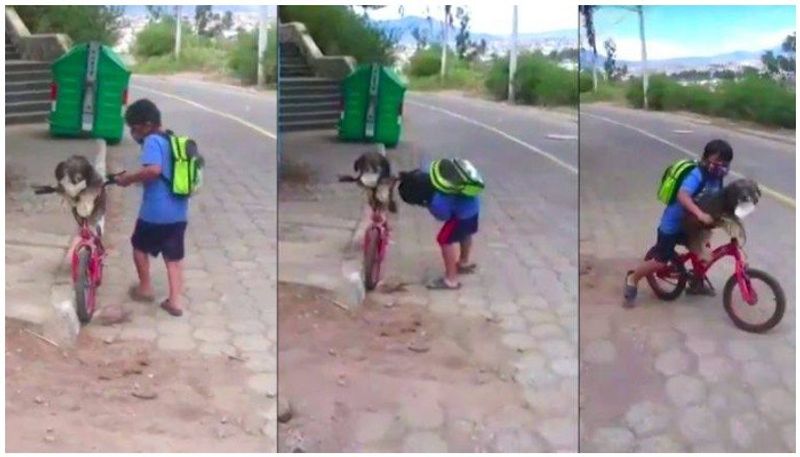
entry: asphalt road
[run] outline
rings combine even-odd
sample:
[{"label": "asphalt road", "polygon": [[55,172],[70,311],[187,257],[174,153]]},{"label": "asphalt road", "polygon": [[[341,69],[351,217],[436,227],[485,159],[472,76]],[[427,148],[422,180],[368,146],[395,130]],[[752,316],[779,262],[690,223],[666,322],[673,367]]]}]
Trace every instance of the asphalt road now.
[{"label": "asphalt road", "polygon": [[[582,107],[580,123],[581,353],[581,447],[588,451],[663,450],[794,451],[795,347],[795,220],[794,197],[795,145],[694,122],[673,115],[591,105]],[[780,281],[787,296],[787,312],[781,324],[766,335],[750,335],[735,328],[721,307],[721,297],[683,297],[672,303],[657,302],[644,282],[640,286],[639,306],[629,311],[621,308],[622,277],[655,241],[656,227],[663,207],[655,198],[656,187],[666,165],[687,155],[681,148],[701,154],[704,143],[714,138],[727,139],[734,149],[733,171],[754,178],[777,193],[765,195],[757,211],[746,220],[749,265],[769,272]],[[732,268],[722,263],[710,275],[719,293]],[[725,242],[720,235],[715,242]]]}]

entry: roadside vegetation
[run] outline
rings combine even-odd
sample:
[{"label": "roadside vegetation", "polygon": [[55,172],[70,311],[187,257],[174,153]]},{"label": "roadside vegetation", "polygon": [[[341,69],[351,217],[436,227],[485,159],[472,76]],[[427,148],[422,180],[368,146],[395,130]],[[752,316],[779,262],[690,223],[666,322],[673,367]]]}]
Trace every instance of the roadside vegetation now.
[{"label": "roadside vegetation", "polygon": [[[687,111],[705,115],[752,122],[767,126],[794,129],[796,120],[795,90],[796,70],[796,33],[786,36],[781,46],[782,53],[764,52],[761,57],[762,68],[744,67],[740,69],[706,70],[691,69],[667,75],[662,73],[649,74],[647,97],[649,109],[660,111]],[[640,109],[644,107],[644,94],[641,77],[629,77],[627,67],[616,62],[616,44],[610,38],[603,43],[606,55],[602,70],[598,68],[599,76],[595,90],[591,69],[580,71],[580,103],[588,103],[602,101],[623,104]],[[595,7],[580,6],[587,40],[592,52],[596,54],[592,16]]]},{"label": "roadside vegetation", "polygon": [[[399,32],[383,30],[371,22],[365,14],[369,9],[382,7],[312,6],[281,6],[279,14],[282,22],[298,21],[304,23],[320,49],[327,55],[352,55],[359,63],[378,62],[393,67],[407,79],[409,89],[422,91],[457,90],[503,101],[508,98],[508,56],[487,55],[487,42],[473,40],[470,34],[470,12],[465,8],[444,6],[456,45],[448,49],[445,74],[441,77],[441,37],[434,33],[433,19],[429,19],[427,27],[421,27],[411,31],[415,41],[413,52],[407,62],[397,62]],[[577,106],[577,71],[563,68],[563,62],[575,62],[571,67],[576,68],[577,50],[566,50],[545,55],[539,52],[523,52],[518,56],[517,69],[514,80],[517,103],[548,106],[568,105]]]},{"label": "roadside vegetation", "polygon": [[[207,5],[194,6],[194,26],[185,21],[181,25],[181,51],[178,59],[174,54],[176,24],[172,9],[165,6],[148,6],[148,22],[135,36],[129,50],[132,72],[146,74],[169,74],[185,72],[195,72],[235,78],[245,85],[256,84],[258,67],[257,48],[257,30],[235,29],[232,12],[228,11],[222,14],[213,12],[212,7]],[[14,8],[33,33],[65,33],[76,43],[97,40],[113,47],[119,44],[123,31],[130,26],[121,6],[18,6]],[[273,26],[268,33],[268,45],[263,61],[266,84],[274,86],[277,80],[277,33]]]}]

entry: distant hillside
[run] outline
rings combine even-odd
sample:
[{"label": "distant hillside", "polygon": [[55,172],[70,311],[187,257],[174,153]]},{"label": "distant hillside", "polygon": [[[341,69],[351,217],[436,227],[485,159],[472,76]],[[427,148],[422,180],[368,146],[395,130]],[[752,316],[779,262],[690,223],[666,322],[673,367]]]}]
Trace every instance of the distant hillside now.
[{"label": "distant hillside", "polygon": [[[384,31],[397,34],[400,44],[408,45],[416,43],[411,32],[418,28],[422,31],[426,31],[431,41],[439,41],[436,39],[442,35],[442,24],[440,20],[428,21],[425,17],[413,16],[407,16],[402,18],[393,20],[372,21],[374,25]],[[547,39],[553,39],[577,43],[577,30],[571,29],[538,33],[518,33],[519,44],[524,45]],[[484,38],[488,43],[497,42],[504,42],[510,40],[511,30],[511,25],[509,20],[509,33],[504,35],[471,32],[470,36],[472,40],[478,41]],[[454,42],[455,30],[451,30],[451,41]]]},{"label": "distant hillside", "polygon": [[[669,72],[693,69],[702,69],[714,65],[749,65],[760,66],[760,58],[762,54],[770,49],[766,49],[762,51],[738,51],[710,56],[694,56],[664,59],[658,59],[648,60],[648,68],[652,71]],[[580,65],[585,68],[590,68],[592,63],[592,52],[582,48],[580,55]],[[641,64],[640,60],[629,61],[620,59],[619,64],[626,64],[632,73],[639,73]],[[599,52],[597,65],[601,68],[607,57]],[[776,54],[782,54],[781,46],[771,49]]]}]

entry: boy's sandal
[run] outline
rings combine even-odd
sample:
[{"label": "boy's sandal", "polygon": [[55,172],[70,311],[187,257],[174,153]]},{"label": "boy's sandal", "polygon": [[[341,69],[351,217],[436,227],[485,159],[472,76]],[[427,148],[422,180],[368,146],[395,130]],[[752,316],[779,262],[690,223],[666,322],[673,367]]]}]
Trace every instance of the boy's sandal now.
[{"label": "boy's sandal", "polygon": [[169,299],[165,299],[161,304],[160,307],[173,316],[178,317],[182,316],[183,312],[181,309],[173,308],[170,303]]},{"label": "boy's sandal", "polygon": [[155,299],[155,297],[151,295],[147,295],[140,292],[137,285],[131,285],[128,291],[128,296],[133,300],[137,302],[153,302]]},{"label": "boy's sandal", "polygon": [[440,277],[431,281],[426,284],[426,288],[430,290],[455,290],[460,289],[461,285],[462,284],[458,283],[454,286],[447,284],[444,277]]},{"label": "boy's sandal", "polygon": [[637,287],[628,284],[628,278],[635,272],[631,271],[628,271],[625,277],[624,286],[624,293],[623,291],[624,298],[623,307],[630,308],[634,306],[634,303],[638,293]]},{"label": "boy's sandal", "polygon": [[457,270],[459,274],[471,274],[475,272],[477,268],[477,264],[473,263],[469,263],[471,264],[460,264],[457,266]]}]

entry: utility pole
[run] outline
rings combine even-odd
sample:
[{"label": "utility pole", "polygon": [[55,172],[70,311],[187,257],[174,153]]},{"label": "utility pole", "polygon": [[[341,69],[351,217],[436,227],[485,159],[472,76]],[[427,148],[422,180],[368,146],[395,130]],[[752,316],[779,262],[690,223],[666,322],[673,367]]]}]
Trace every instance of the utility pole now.
[{"label": "utility pole", "polygon": [[257,81],[258,85],[263,86],[266,84],[264,71],[265,59],[265,52],[267,48],[267,30],[268,14],[267,10],[268,6],[263,5],[259,7],[260,9],[260,17],[258,41],[257,72]]},{"label": "utility pole", "polygon": [[181,43],[181,16],[180,12],[182,7],[179,5],[175,7],[176,28],[175,43],[175,57],[177,61],[180,57]]},{"label": "utility pole", "polygon": [[444,81],[446,70],[447,50],[448,40],[450,5],[444,5],[445,11],[443,27],[443,31],[442,54],[441,58],[440,79]]},{"label": "utility pole", "polygon": [[513,4],[512,21],[512,35],[509,65],[508,96],[508,100],[511,104],[515,102],[514,78],[516,73],[517,61],[518,35],[518,6]]},{"label": "utility pole", "polygon": [[648,99],[647,95],[648,89],[648,79],[647,58],[645,36],[643,6],[640,5],[636,8],[639,16],[640,37],[641,45],[642,72],[643,92],[643,106],[645,110],[648,109]]}]

